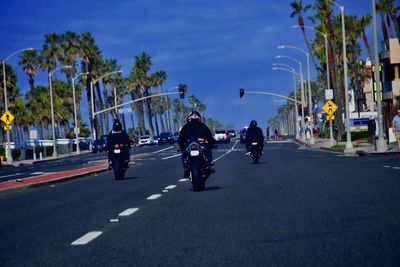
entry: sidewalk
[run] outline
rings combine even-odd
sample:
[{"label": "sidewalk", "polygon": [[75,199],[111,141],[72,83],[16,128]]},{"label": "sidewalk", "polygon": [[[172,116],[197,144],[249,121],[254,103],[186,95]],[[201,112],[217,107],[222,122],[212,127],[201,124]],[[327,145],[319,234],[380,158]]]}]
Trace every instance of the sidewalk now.
[{"label": "sidewalk", "polygon": [[[389,143],[387,152],[376,152],[376,149],[374,145],[369,143],[353,141],[353,148],[349,149],[331,148],[330,144],[329,139],[316,137],[315,140],[315,144],[311,145],[295,138],[294,141],[297,143],[303,145],[311,149],[316,149],[336,152],[350,155],[367,156],[400,156],[400,151],[398,148],[397,143]],[[339,146],[345,147],[346,142],[338,142]]]}]

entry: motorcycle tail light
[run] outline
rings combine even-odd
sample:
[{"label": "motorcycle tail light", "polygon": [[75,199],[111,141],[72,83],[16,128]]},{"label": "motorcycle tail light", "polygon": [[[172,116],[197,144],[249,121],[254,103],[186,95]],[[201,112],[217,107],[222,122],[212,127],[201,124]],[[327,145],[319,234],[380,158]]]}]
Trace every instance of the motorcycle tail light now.
[{"label": "motorcycle tail light", "polygon": [[118,148],[121,146],[119,144],[114,144],[116,145],[113,147]]},{"label": "motorcycle tail light", "polygon": [[198,149],[198,146],[196,144],[192,144],[191,147],[191,149],[196,150]]}]

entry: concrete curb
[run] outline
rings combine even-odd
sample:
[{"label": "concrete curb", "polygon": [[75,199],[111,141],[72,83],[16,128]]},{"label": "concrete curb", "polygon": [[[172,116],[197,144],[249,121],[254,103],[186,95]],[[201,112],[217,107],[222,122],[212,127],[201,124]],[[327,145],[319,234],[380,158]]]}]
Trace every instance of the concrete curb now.
[{"label": "concrete curb", "polygon": [[[13,194],[25,191],[29,189],[40,187],[42,186],[54,184],[74,179],[94,174],[100,173],[108,171],[108,166],[104,166],[104,168],[93,170],[84,171],[80,173],[67,175],[62,177],[51,179],[44,181],[35,182],[27,184],[20,184],[8,188],[0,189],[0,198]],[[41,176],[36,176],[39,177],[43,177]],[[34,177],[29,177],[32,178],[36,178]]]}]

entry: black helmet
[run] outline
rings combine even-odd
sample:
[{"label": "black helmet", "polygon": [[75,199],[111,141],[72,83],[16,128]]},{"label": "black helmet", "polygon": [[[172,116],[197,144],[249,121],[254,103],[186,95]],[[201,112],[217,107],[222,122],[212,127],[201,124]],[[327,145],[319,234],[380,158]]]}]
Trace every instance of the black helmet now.
[{"label": "black helmet", "polygon": [[116,131],[122,131],[122,126],[118,118],[114,120],[113,126],[113,130]]},{"label": "black helmet", "polygon": [[253,119],[250,123],[250,127],[252,128],[257,127],[257,122],[254,120]]},{"label": "black helmet", "polygon": [[201,121],[201,117],[200,113],[196,111],[192,111],[192,113],[191,111],[187,117],[187,120],[188,122],[193,121],[199,121],[199,122]]}]

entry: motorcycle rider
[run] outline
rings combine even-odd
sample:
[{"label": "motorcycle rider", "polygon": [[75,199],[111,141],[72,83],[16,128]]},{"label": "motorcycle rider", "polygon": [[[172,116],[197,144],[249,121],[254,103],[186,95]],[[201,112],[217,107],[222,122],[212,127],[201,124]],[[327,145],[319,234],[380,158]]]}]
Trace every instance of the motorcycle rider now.
[{"label": "motorcycle rider", "polygon": [[209,128],[201,121],[201,117],[200,113],[196,111],[192,111],[187,117],[187,122],[180,131],[178,139],[178,143],[180,150],[182,153],[181,157],[184,170],[184,178],[189,178],[190,174],[190,170],[189,170],[185,159],[187,155],[185,153],[187,146],[191,140],[204,139],[206,143],[201,145],[205,147],[205,155],[208,166],[207,169],[210,173],[216,172],[215,171],[212,166],[212,152],[211,150],[214,146],[215,141],[211,132]]},{"label": "motorcycle rider", "polygon": [[109,133],[107,137],[108,156],[109,166],[111,169],[112,167],[112,158],[114,146],[115,144],[119,144],[124,146],[124,148],[120,150],[122,151],[120,152],[124,153],[126,163],[128,163],[130,158],[130,153],[129,151],[131,147],[131,142],[129,137],[126,132],[122,129],[122,125],[119,120],[120,119],[116,118],[113,124],[113,128]]},{"label": "motorcycle rider", "polygon": [[253,119],[250,123],[249,128],[247,129],[245,141],[247,151],[246,155],[248,155],[248,157],[251,153],[251,151],[250,151],[253,140],[255,140],[260,147],[261,153],[262,153],[264,145],[264,139],[263,130],[262,132],[261,128],[257,127],[257,122],[254,120]]}]

